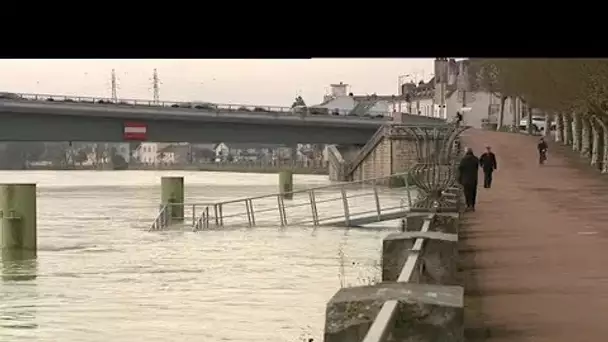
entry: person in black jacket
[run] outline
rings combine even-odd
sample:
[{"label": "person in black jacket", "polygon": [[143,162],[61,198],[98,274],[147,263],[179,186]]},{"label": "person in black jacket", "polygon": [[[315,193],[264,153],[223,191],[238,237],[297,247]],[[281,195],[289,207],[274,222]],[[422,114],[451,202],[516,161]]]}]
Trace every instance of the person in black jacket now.
[{"label": "person in black jacket", "polygon": [[458,170],[458,181],[463,187],[467,207],[467,211],[475,211],[475,207],[476,199],[478,178],[479,160],[474,154],[472,148],[467,148],[466,152],[459,165]]},{"label": "person in black jacket", "polygon": [[491,150],[491,146],[486,146],[486,152],[482,154],[479,160],[481,166],[484,173],[484,188],[491,188],[493,171],[497,169],[497,163],[495,155]]}]

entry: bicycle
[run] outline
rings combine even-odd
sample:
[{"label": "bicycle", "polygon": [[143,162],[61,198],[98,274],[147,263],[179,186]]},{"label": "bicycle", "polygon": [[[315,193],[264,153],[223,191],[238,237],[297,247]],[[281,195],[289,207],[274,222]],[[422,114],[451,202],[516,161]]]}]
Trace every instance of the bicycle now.
[{"label": "bicycle", "polygon": [[547,159],[546,150],[540,150],[539,160],[539,164],[544,164]]}]

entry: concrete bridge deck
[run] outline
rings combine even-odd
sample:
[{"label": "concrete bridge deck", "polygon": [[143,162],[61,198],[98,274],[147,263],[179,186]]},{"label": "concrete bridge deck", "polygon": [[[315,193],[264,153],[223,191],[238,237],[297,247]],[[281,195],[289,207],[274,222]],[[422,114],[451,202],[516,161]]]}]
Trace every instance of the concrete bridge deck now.
[{"label": "concrete bridge deck", "polygon": [[608,218],[608,180],[586,166],[580,166],[576,156],[557,145],[550,146],[547,165],[537,165],[536,144],[538,138],[515,134],[471,130],[462,135],[465,145],[474,148],[476,154],[482,152],[485,145],[490,144],[496,153],[499,167],[490,190],[479,186],[477,212],[464,215],[466,220],[463,228],[464,248],[461,252],[465,260],[464,268],[467,312],[465,320],[468,326],[469,341],[516,341],[520,342],[603,341],[608,335],[608,325],[604,316],[608,309],[608,266],[608,227],[605,222]]},{"label": "concrete bridge deck", "polygon": [[[286,107],[230,105],[219,104],[195,106],[191,103],[173,102],[155,103],[143,100],[122,100],[118,103],[108,103],[109,99],[101,99],[54,95],[14,94],[16,98],[0,98],[0,141],[124,141],[124,127],[127,122],[135,122],[146,127],[146,140],[158,142],[219,142],[294,143],[365,144],[379,127],[390,120],[389,112],[365,116],[296,114]],[[405,115],[405,122],[411,124],[440,124],[443,120],[415,115]]]}]

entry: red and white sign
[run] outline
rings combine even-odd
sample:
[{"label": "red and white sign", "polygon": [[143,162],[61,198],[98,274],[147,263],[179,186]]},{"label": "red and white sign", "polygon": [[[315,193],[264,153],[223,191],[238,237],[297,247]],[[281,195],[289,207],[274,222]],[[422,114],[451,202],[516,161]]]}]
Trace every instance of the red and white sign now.
[{"label": "red and white sign", "polygon": [[146,140],[147,136],[147,126],[145,123],[129,122],[125,122],[123,136],[125,140],[137,140],[141,141]]}]

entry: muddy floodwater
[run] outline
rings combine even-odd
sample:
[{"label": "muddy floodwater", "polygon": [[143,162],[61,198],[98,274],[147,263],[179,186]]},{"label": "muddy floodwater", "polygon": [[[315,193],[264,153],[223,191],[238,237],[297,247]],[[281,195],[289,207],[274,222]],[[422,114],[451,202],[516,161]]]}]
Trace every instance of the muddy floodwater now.
[{"label": "muddy floodwater", "polygon": [[[148,227],[158,210],[161,176],[177,175],[186,177],[186,202],[204,202],[277,192],[277,175],[200,172],[105,171],[56,171],[17,172],[1,171],[1,183],[32,182],[38,183],[38,259],[34,262],[3,262],[0,271],[0,341],[125,342],[205,341],[274,342],[301,341],[307,336],[321,342],[326,301],[339,289],[341,282],[354,285],[376,276],[382,238],[391,231],[384,229],[351,229],[273,226],[203,231],[147,232]],[[295,175],[296,189],[329,184],[326,176]]]}]

